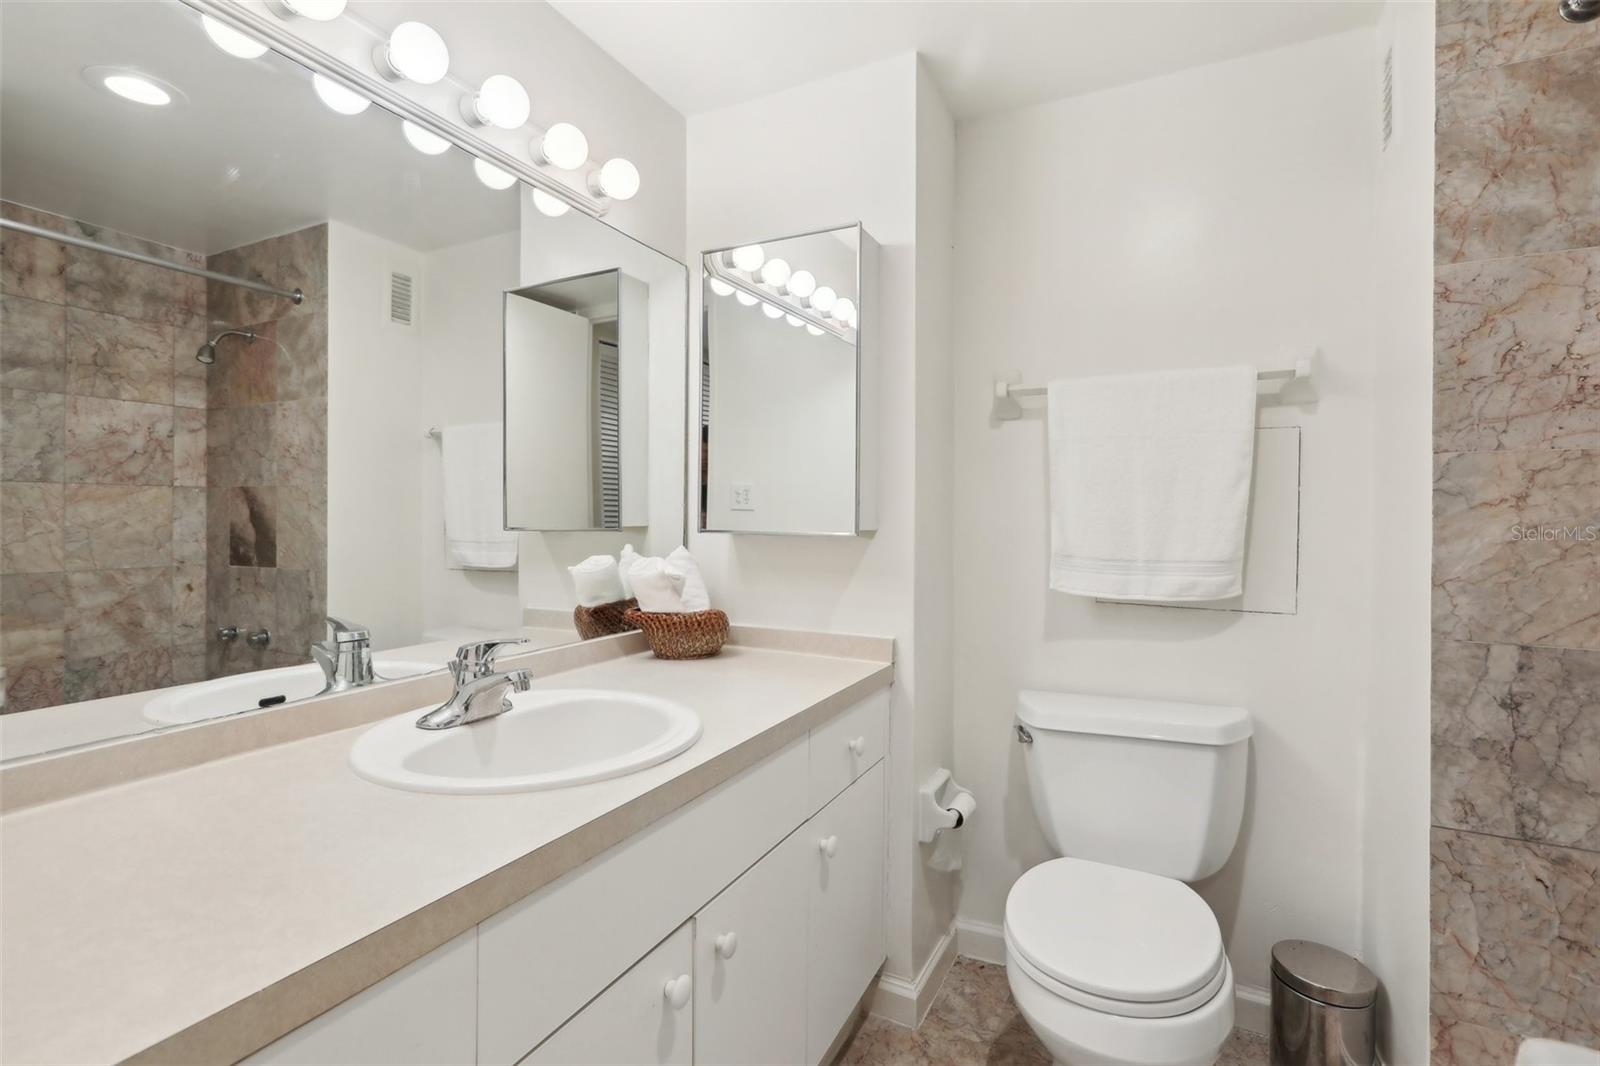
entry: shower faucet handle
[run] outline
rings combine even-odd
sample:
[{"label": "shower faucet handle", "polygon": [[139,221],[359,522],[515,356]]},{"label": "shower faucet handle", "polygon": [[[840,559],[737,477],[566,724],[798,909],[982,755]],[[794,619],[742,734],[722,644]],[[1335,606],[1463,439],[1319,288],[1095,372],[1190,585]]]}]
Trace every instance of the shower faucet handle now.
[{"label": "shower faucet handle", "polygon": [[237,641],[239,634],[238,627],[233,625],[227,626],[219,627],[216,631],[216,636],[219,641],[226,643]]},{"label": "shower faucet handle", "polygon": [[264,627],[249,634],[246,640],[251,647],[260,650],[264,649],[270,645],[271,641],[271,636],[270,631]]}]

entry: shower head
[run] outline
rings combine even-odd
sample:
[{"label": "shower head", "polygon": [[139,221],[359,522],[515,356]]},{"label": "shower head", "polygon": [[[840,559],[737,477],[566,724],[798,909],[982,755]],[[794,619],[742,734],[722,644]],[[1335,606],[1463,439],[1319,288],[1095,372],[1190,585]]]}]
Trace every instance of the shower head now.
[{"label": "shower head", "polygon": [[1558,10],[1562,18],[1571,23],[1585,23],[1600,18],[1600,0],[1559,0]]},{"label": "shower head", "polygon": [[214,364],[216,359],[216,346],[221,339],[230,336],[239,336],[249,343],[257,338],[254,329],[245,328],[243,329],[225,329],[218,332],[199,347],[196,353],[197,362],[207,365]]}]

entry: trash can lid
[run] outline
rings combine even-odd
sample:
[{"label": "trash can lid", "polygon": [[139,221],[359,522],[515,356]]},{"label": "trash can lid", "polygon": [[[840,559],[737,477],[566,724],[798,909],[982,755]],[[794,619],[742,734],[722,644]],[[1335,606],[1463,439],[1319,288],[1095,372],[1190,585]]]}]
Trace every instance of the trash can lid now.
[{"label": "trash can lid", "polygon": [[1376,976],[1356,958],[1325,945],[1307,940],[1283,940],[1273,945],[1271,967],[1274,975],[1297,993],[1322,1003],[1345,1008],[1359,1008],[1371,1005],[1375,1000],[1378,984]]}]

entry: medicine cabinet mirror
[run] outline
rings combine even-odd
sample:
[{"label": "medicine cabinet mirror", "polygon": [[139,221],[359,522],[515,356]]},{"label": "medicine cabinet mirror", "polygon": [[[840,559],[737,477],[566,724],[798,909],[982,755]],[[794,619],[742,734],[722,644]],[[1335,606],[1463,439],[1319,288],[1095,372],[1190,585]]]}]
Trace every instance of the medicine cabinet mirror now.
[{"label": "medicine cabinet mirror", "polygon": [[876,368],[878,244],[857,224],[850,226],[703,252],[703,346],[701,358],[699,528],[703,531],[805,535],[856,535],[876,529]]}]

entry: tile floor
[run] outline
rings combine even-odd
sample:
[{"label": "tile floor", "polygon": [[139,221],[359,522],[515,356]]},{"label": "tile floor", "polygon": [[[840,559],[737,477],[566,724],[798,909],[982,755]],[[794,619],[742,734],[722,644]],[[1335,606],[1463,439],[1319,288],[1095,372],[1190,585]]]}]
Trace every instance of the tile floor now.
[{"label": "tile floor", "polygon": [[[1003,966],[958,958],[921,1027],[914,1031],[875,1017],[867,1017],[839,1057],[836,1066],[1049,1066],[1050,1058],[1012,1004]],[[1268,1059],[1266,1038],[1236,1029],[1222,1052],[1217,1066],[1266,1066]]]}]

